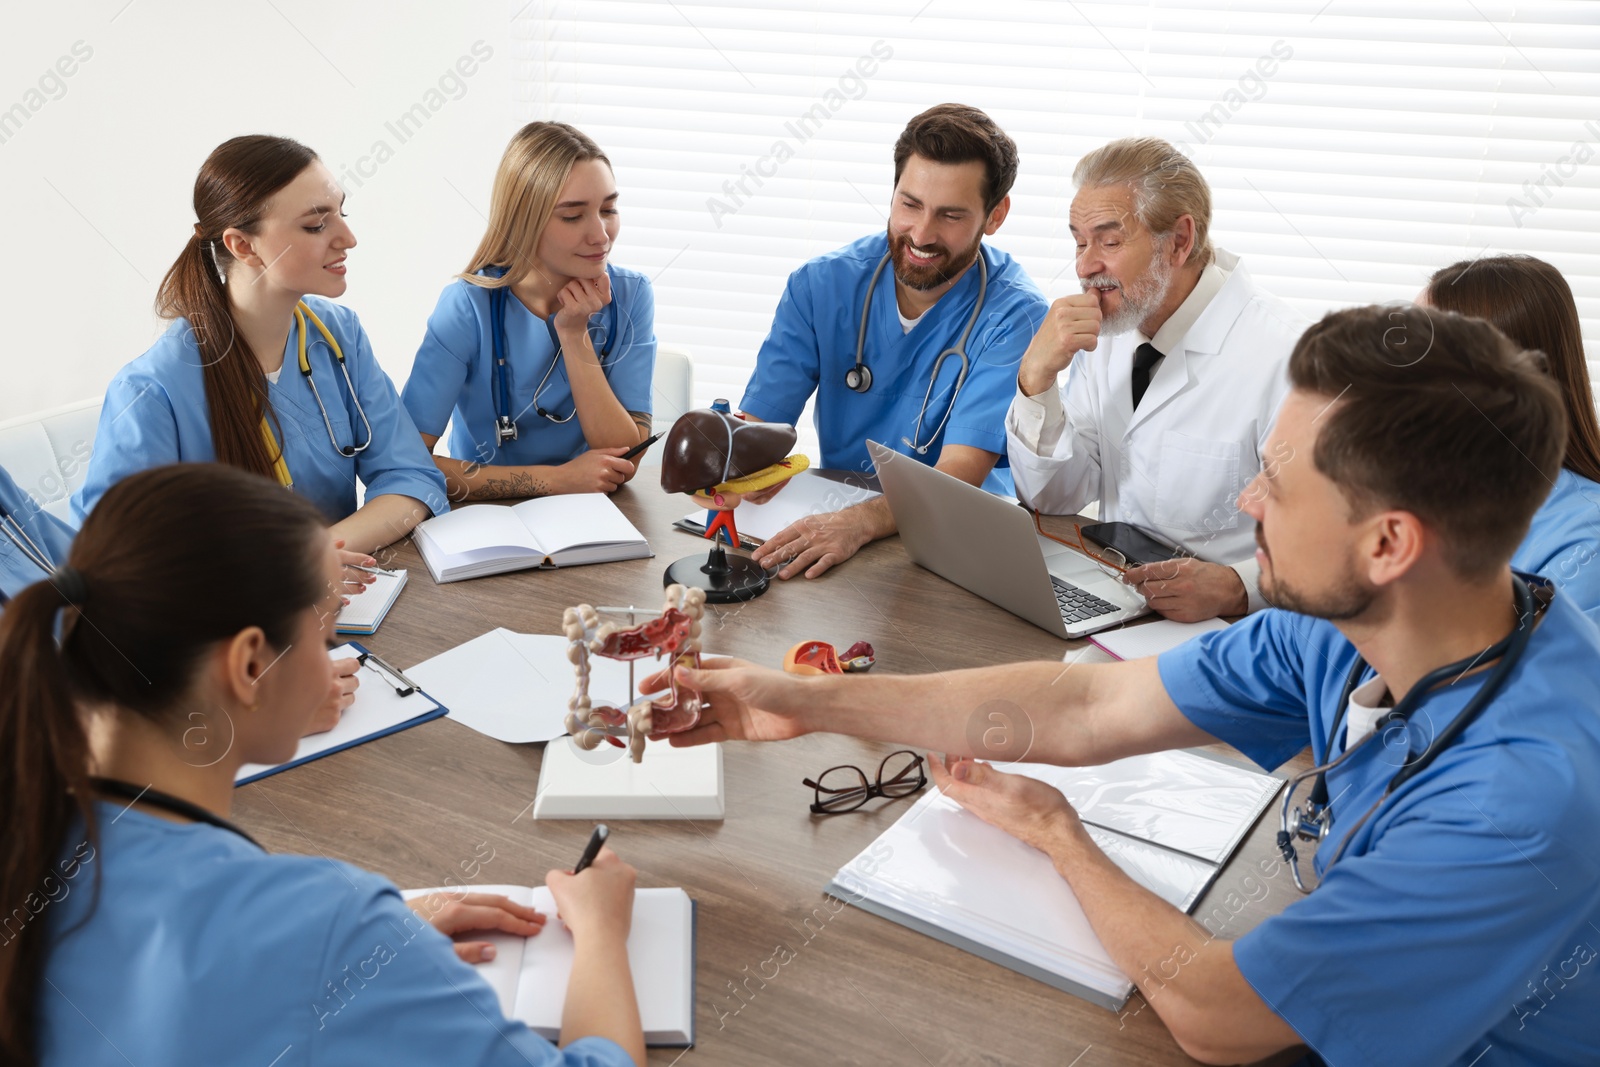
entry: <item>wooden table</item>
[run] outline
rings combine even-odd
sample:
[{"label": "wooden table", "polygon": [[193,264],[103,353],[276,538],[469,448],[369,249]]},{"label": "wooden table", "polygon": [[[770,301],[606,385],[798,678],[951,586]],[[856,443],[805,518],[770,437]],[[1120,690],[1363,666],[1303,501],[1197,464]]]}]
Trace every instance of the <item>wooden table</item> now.
[{"label": "wooden table", "polygon": [[[831,911],[821,887],[905,811],[909,802],[873,802],[863,813],[813,818],[802,778],[843,762],[873,767],[893,747],[829,735],[770,745],[731,743],[725,747],[726,821],[617,823],[612,844],[639,872],[639,886],[683,886],[698,900],[697,1045],[692,1051],[652,1049],[652,1064],[699,1064],[1030,1065],[1190,1063],[1137,992],[1120,1016],[855,908]],[[383,874],[402,886],[542,884],[547,869],[572,865],[592,828],[588,822],[531,819],[542,748],[499,743],[445,717],[241,788],[233,816],[273,851],[329,855]],[[818,580],[795,579],[744,605],[707,605],[705,649],[775,665],[795,641],[817,637],[843,648],[860,639],[876,647],[878,672],[918,673],[1038,658],[1059,660],[1075,643],[1064,642],[912,564],[895,537],[875,544]],[[529,633],[558,633],[562,610],[573,603],[659,605],[666,564],[707,547],[704,541],[669,527],[692,507],[684,497],[663,494],[649,469],[614,499],[650,540],[656,558],[547,572],[529,571],[435,586],[410,542],[395,547],[386,563],[411,568],[411,581],[369,647],[403,669],[498,626]],[[1223,937],[1237,937],[1296,896],[1286,870],[1272,862],[1275,816],[1268,813],[1195,912]],[[782,944],[795,954],[787,963],[768,962]]]}]

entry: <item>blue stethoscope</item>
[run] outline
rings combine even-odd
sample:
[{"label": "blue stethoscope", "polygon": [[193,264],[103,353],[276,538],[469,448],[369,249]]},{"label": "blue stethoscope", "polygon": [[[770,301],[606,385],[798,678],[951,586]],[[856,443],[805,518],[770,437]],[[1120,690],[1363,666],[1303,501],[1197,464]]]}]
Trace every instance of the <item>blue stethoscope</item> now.
[{"label": "blue stethoscope", "polygon": [[[940,352],[935,361],[912,437],[902,437],[902,442],[923,456],[940,435],[951,414],[968,373],[970,364],[966,349],[967,342],[984,305],[987,286],[987,267],[981,248],[976,258],[979,271],[979,287],[975,305],[956,344]],[[863,304],[854,363],[845,373],[846,387],[857,393],[867,393],[872,385],[872,373],[864,361],[864,348],[871,305],[878,280],[891,258],[891,252],[886,252],[872,274]],[[919,443],[931,395],[944,361],[951,356],[959,358],[961,366],[951,399],[944,416],[927,441]]]},{"label": "blue stethoscope", "polygon": [[[1319,845],[1332,829],[1326,774],[1396,723],[1404,728],[1422,700],[1437,688],[1452,684],[1481,663],[1499,662],[1463,711],[1414,759],[1407,759],[1377,800],[1343,838],[1328,867],[1338,860],[1354,834],[1396,789],[1427,767],[1453,740],[1483,712],[1523,655],[1533,632],[1540,606],[1521,576],[1513,578],[1517,628],[1481,653],[1432,671],[1413,686],[1402,701],[1375,723],[1372,732],[1334,759],[1294,776],[1284,796],[1276,843],[1293,876],[1294,883],[1302,893],[1311,891],[1303,882],[1294,845],[1295,838]],[[1359,655],[1347,680],[1332,723],[1325,752],[1332,753],[1351,698],[1369,667]],[[1314,776],[1316,780],[1307,800],[1291,812],[1292,798],[1300,783]]]},{"label": "blue stethoscope", "polygon": [[[490,290],[490,307],[493,354],[493,379],[492,396],[495,406],[495,424],[497,444],[518,440],[518,426],[512,413],[507,365],[509,348],[505,335],[506,304],[510,293],[510,286],[501,286]],[[539,404],[539,399],[563,354],[552,316],[545,323],[551,340],[553,351],[550,363],[534,392],[530,404],[538,415],[555,424],[566,424],[576,415],[576,405],[566,417],[557,417]],[[611,279],[613,297],[603,313],[606,317],[596,354],[602,365],[609,354],[617,331],[617,290],[614,276],[608,265],[607,272]]]}]

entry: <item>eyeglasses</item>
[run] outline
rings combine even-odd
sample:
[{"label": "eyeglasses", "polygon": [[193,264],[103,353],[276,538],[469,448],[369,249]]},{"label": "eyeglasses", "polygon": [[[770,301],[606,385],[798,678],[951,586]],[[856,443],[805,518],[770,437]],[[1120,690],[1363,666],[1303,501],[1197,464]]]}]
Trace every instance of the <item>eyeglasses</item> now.
[{"label": "eyeglasses", "polygon": [[911,795],[922,789],[928,780],[923,770],[923,758],[910,750],[900,750],[890,754],[880,763],[875,780],[869,784],[861,768],[849,765],[837,766],[824,771],[816,780],[807,777],[802,783],[815,790],[815,801],[809,806],[812,814],[829,815],[857,810],[874,797],[897,799]]},{"label": "eyeglasses", "polygon": [[1083,524],[1073,523],[1074,535],[1072,539],[1059,537],[1044,530],[1040,513],[1036,511],[1031,511],[1037,533],[1041,536],[1075,550],[1088,558],[1110,577],[1118,578],[1132,566],[1123,554],[1114,549],[1101,547],[1092,550],[1082,536]]}]

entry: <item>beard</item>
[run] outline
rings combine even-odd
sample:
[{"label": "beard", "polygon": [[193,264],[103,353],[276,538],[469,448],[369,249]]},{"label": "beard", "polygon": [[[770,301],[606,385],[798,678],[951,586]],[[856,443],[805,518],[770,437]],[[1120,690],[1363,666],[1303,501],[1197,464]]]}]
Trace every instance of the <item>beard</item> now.
[{"label": "beard", "polygon": [[907,235],[896,235],[890,230],[888,239],[896,281],[912,290],[925,291],[940,287],[958,276],[974,262],[979,252],[983,235],[981,231],[969,247],[953,256],[947,247],[937,244],[921,249],[940,255],[941,259],[931,264],[919,264],[911,258],[908,250],[912,243]]},{"label": "beard", "polygon": [[1271,567],[1271,557],[1266,548],[1259,524],[1255,538],[1267,559],[1259,576],[1259,589],[1264,600],[1272,607],[1330,621],[1342,621],[1359,617],[1370,609],[1378,595],[1376,589],[1360,581],[1351,569],[1347,568],[1328,589],[1315,593],[1296,588],[1281,579]]},{"label": "beard", "polygon": [[1121,292],[1121,303],[1116,311],[1103,317],[1100,333],[1109,336],[1125,333],[1135,328],[1162,305],[1170,292],[1174,271],[1172,263],[1158,255],[1143,274],[1129,286],[1124,286],[1116,277],[1103,273],[1079,280],[1084,291],[1106,286],[1114,287]]}]

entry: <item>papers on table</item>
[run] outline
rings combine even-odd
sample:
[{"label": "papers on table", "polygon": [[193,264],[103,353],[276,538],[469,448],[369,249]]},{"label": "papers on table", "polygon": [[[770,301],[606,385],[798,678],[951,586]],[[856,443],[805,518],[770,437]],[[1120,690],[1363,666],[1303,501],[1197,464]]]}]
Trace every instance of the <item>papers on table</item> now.
[{"label": "papers on table", "polygon": [[1225,629],[1228,624],[1223,620],[1215,618],[1201,622],[1185,623],[1162,619],[1134,624],[1094,634],[1087,639],[1116,659],[1129,660],[1158,655],[1177,647],[1204,633]]},{"label": "papers on table", "polygon": [[[1100,943],[1069,886],[1045,855],[976,817],[936,791],[926,795],[874,843],[836,874],[828,890],[858,906],[1106,1007],[1117,1009],[1134,988]],[[1087,769],[1018,764],[1004,768],[1054,784],[1072,801],[1097,844],[1136,881],[1187,913],[1194,905],[1283,783],[1279,779],[1194,752],[1163,752]]]},{"label": "papers on table", "polygon": [[[279,765],[245,764],[236,772],[236,787],[309,761],[445,715],[447,707],[421,688],[402,698],[391,683],[388,675],[369,665],[359,670],[360,684],[352,704],[332,730],[300,739],[295,757]],[[330,658],[335,660],[358,656],[367,650],[359,644],[352,642],[329,651]]]},{"label": "papers on table", "polygon": [[[565,636],[521,634],[504,628],[498,628],[407,670],[407,675],[452,709],[452,718],[488,736],[510,743],[544,742],[567,733],[564,721],[576,684],[574,668],[567,656],[569,644]],[[590,701],[623,707],[628,697],[629,664],[591,656]],[[666,661],[638,661],[636,678],[642,680]]]},{"label": "papers on table", "polygon": [[[840,481],[809,470],[793,477],[780,493],[765,504],[741,503],[734,512],[741,543],[759,544],[806,515],[828,513],[878,497],[879,493],[861,486]],[[699,509],[687,515],[675,525],[703,535],[707,510]]]},{"label": "papers on table", "polygon": [[[688,1047],[694,1043],[695,913],[693,900],[681,888],[647,888],[636,890],[627,948],[646,1044],[655,1047]],[[504,895],[523,905],[530,905],[548,916],[543,932],[528,938],[497,932],[473,932],[465,936],[495,945],[496,959],[472,968],[496,991],[504,1015],[524,1021],[532,1030],[551,1041],[559,1041],[562,1015],[575,951],[572,935],[557,917],[557,909],[548,888],[504,885],[405,890],[406,900],[433,893],[479,892]]]}]

